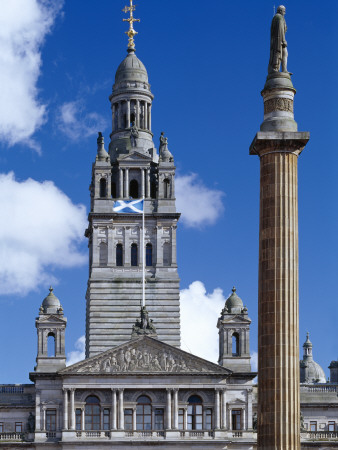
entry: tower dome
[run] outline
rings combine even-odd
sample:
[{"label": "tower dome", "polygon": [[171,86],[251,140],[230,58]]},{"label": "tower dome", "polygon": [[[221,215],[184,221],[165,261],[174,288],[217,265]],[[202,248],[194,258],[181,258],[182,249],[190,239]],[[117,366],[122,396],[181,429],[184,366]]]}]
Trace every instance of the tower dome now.
[{"label": "tower dome", "polygon": [[240,313],[242,312],[243,306],[243,302],[240,297],[236,294],[236,289],[234,286],[232,289],[232,293],[228,298],[226,301],[226,307],[229,313],[235,314]]},{"label": "tower dome", "polygon": [[300,361],[300,383],[326,383],[326,378],[325,373],[321,366],[313,360],[312,348],[312,344],[309,338],[309,333],[307,333],[307,337],[305,342],[303,345],[304,352],[303,355],[303,360]]},{"label": "tower dome", "polygon": [[136,81],[148,83],[148,76],[147,71],[144,65],[136,55],[134,50],[129,49],[127,57],[121,62],[116,72],[115,79],[115,84],[117,84],[126,81]]},{"label": "tower dome", "polygon": [[60,308],[62,308],[61,304],[58,298],[54,295],[52,286],[51,288],[50,286],[49,291],[50,291],[47,297],[43,300],[42,305],[43,313],[48,314],[55,314],[59,312]]}]

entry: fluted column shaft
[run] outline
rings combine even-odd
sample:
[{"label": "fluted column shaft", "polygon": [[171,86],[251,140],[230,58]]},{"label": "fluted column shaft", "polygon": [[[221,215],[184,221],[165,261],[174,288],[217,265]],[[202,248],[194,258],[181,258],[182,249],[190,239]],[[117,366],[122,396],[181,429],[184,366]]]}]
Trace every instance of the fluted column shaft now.
[{"label": "fluted column shaft", "polygon": [[299,320],[298,307],[298,210],[297,187],[297,153],[286,152],[271,152],[261,156],[260,225],[259,254],[259,382],[259,405],[258,409],[259,425],[259,434],[258,449],[295,450],[300,448],[299,419],[300,415],[299,402],[299,338],[298,324]]}]

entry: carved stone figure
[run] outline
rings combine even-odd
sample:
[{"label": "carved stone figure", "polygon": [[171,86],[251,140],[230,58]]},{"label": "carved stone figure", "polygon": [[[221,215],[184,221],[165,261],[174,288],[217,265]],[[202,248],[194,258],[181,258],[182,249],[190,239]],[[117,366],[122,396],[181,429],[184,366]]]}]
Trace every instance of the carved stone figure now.
[{"label": "carved stone figure", "polygon": [[161,132],[160,139],[160,145],[159,149],[160,161],[165,162],[171,162],[173,161],[173,157],[168,148],[168,138],[164,136],[164,132]]},{"label": "carved stone figure", "polygon": [[282,5],[277,7],[277,12],[272,20],[271,27],[270,53],[270,57],[268,69],[268,73],[279,72],[281,63],[282,65],[282,72],[288,73],[287,68],[287,59],[288,55],[287,48],[287,41],[285,40],[285,36],[287,29],[286,23],[284,18],[285,12],[285,7]]},{"label": "carved stone figure", "polygon": [[139,136],[139,132],[137,127],[134,121],[130,130],[130,134],[131,146],[133,147],[137,147],[137,139]]},{"label": "carved stone figure", "polygon": [[33,433],[35,430],[35,417],[30,411],[29,416],[27,422],[27,429],[29,433]]}]

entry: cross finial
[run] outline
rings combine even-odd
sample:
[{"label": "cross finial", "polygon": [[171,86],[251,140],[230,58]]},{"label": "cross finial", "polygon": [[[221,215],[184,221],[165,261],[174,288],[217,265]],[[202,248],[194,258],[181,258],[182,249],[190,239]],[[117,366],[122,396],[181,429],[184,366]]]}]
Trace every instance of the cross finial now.
[{"label": "cross finial", "polygon": [[136,7],[137,6],[133,5],[133,0],[130,0],[130,6],[125,6],[125,7],[122,11],[126,13],[130,12],[130,17],[127,19],[123,19],[124,22],[129,22],[129,31],[125,32],[128,36],[129,39],[128,44],[128,49],[134,50],[135,49],[134,36],[139,33],[134,30],[133,25],[134,22],[140,22],[140,19],[135,19],[133,16],[133,12],[135,11]]}]

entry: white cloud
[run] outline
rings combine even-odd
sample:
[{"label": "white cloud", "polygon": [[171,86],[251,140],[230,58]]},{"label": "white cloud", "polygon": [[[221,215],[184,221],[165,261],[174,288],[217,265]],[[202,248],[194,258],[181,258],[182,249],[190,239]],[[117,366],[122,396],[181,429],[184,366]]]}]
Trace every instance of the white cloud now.
[{"label": "white cloud", "polygon": [[251,356],[251,363],[252,371],[256,372],[258,369],[258,353],[254,351],[253,351],[250,356]]},{"label": "white cloud", "polygon": [[76,350],[72,351],[67,354],[67,361],[66,365],[69,366],[74,364],[85,359],[85,336],[83,335],[76,341],[75,346]]},{"label": "white cloud", "polygon": [[1,2],[0,29],[0,140],[10,146],[20,142],[27,144],[38,151],[38,146],[32,138],[33,133],[46,121],[46,107],[39,98],[37,83],[41,70],[41,48],[46,34],[50,31],[56,16],[63,4],[63,0],[8,0]]},{"label": "white cloud", "polygon": [[218,359],[218,336],[217,321],[224,306],[226,298],[224,297],[223,292],[220,288],[216,288],[211,294],[207,293],[204,284],[200,281],[194,281],[188,288],[180,291],[181,310],[182,349],[213,362],[217,363]]},{"label": "white cloud", "polygon": [[72,267],[84,264],[87,260],[87,255],[81,252],[79,246],[84,238],[83,234],[87,224],[85,207],[81,205],[74,205],[69,198],[50,181],[45,181],[41,183],[31,179],[20,182],[16,181],[13,172],[6,174],[0,174],[0,202],[2,210],[2,219],[0,223],[0,294],[19,294],[24,295],[42,285],[49,283],[54,279],[51,273],[52,269],[56,267],[63,268]]},{"label": "white cloud", "polygon": [[65,103],[59,108],[57,119],[59,129],[69,138],[74,141],[94,135],[99,131],[103,131],[107,128],[108,124],[107,120],[102,116],[95,112],[89,113],[85,112],[83,103],[79,100]]},{"label": "white cloud", "polygon": [[224,194],[221,190],[207,188],[199,178],[197,174],[193,173],[188,175],[178,175],[176,178],[176,202],[177,210],[182,213],[181,222],[188,227],[199,228],[208,225],[213,225],[222,213],[224,209],[222,201]]}]

